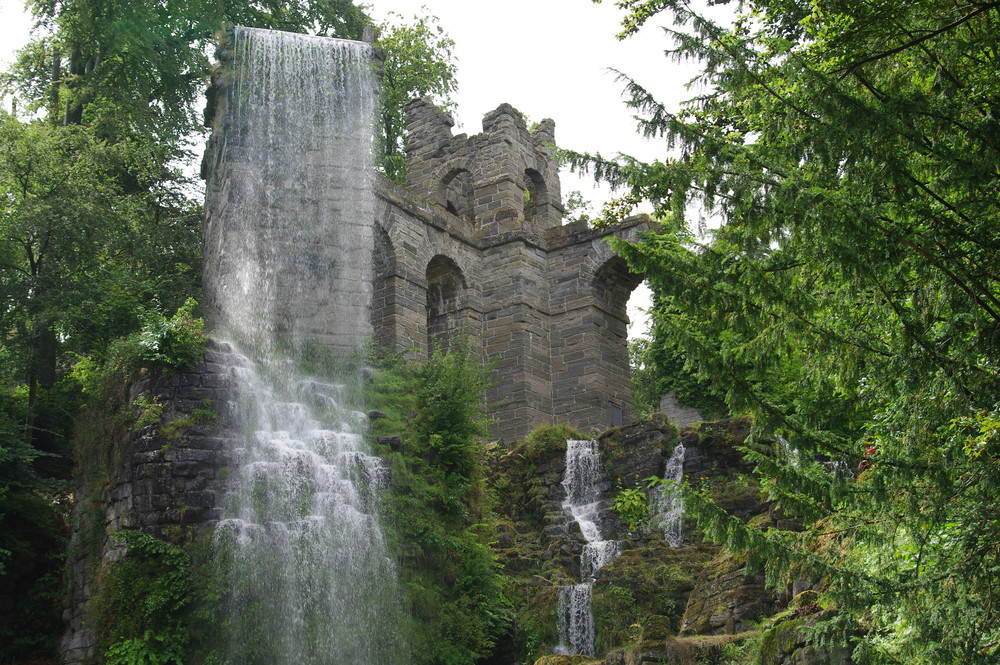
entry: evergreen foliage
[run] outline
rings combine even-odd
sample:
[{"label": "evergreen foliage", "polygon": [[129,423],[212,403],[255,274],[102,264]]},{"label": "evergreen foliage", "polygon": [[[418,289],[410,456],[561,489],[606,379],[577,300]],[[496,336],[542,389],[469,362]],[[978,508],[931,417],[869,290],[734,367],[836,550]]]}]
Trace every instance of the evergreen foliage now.
[{"label": "evergreen foliage", "polygon": [[[655,322],[651,333],[658,343],[653,343],[651,338],[640,337],[629,341],[630,376],[631,380],[634,412],[639,419],[648,419],[659,410],[661,397],[669,392],[674,392],[679,404],[697,409],[706,420],[725,417],[729,413],[722,397],[723,392],[698,375],[672,340],[658,332]],[[654,301],[652,312],[660,312],[659,319],[674,314]]]},{"label": "evergreen foliage", "polygon": [[[670,314],[657,310],[655,346],[679,348],[699,376],[726,390],[728,408],[753,416],[755,433],[746,454],[757,466],[763,487],[784,511],[803,520],[803,532],[753,527],[719,510],[701,493],[691,490],[685,508],[698,514],[705,532],[766,570],[772,583],[803,577],[823,583],[839,610],[810,630],[821,644],[851,644],[856,663],[993,663],[1000,653],[1000,623],[993,597],[1000,586],[1000,442],[995,425],[1000,404],[997,330],[1000,325],[1000,178],[1000,87],[997,82],[1000,3],[927,0],[908,2],[761,0],[739,3],[742,11],[728,28],[703,17],[682,0],[620,0],[627,13],[623,37],[659,14],[671,18],[672,56],[703,62],[702,93],[673,113],[636,82],[621,75],[644,134],[676,150],[674,156],[650,163],[576,154],[575,163],[626,189],[622,207],[649,200],[666,226],[634,245],[617,245],[634,271],[644,273]],[[707,241],[698,241],[690,215],[700,205],[722,223]]]}]

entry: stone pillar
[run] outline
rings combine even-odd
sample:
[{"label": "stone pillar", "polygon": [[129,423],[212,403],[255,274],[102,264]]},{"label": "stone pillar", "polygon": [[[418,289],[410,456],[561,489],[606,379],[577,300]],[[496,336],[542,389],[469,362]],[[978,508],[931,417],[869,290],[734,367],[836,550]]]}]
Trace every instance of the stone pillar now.
[{"label": "stone pillar", "polygon": [[507,232],[524,230],[524,166],[519,152],[513,148],[519,143],[524,143],[527,136],[526,126],[522,115],[507,103],[484,116],[481,139],[478,145],[474,190],[475,217],[482,230],[484,240]]},{"label": "stone pillar", "polygon": [[546,254],[541,248],[522,241],[516,241],[484,250],[483,293],[484,312],[483,343],[487,357],[499,357],[499,363],[495,375],[496,386],[488,392],[488,401],[493,407],[496,420],[494,435],[509,440],[523,436],[539,425],[552,423],[550,343],[553,332],[549,325],[547,263]]},{"label": "stone pillar", "polygon": [[552,350],[553,414],[556,422],[566,422],[582,428],[606,429],[616,423],[616,418],[627,424],[632,418],[631,393],[628,357],[626,305],[631,292],[641,280],[641,276],[630,273],[623,260],[614,255],[603,236],[608,233],[586,230],[583,224],[559,228],[562,237],[550,260],[552,328]]}]

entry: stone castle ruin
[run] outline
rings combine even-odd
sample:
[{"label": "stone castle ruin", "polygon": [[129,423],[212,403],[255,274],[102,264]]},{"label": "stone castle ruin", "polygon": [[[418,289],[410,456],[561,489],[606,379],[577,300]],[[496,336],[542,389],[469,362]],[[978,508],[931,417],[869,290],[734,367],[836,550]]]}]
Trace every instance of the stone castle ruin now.
[{"label": "stone castle ruin", "polygon": [[376,279],[373,314],[376,339],[390,349],[424,348],[464,327],[481,336],[485,355],[499,358],[495,385],[487,399],[496,406],[496,436],[513,438],[525,435],[538,424],[567,423],[583,428],[605,428],[630,419],[631,399],[627,349],[627,300],[640,281],[604,241],[611,234],[632,238],[646,223],[638,220],[611,231],[590,230],[584,222],[564,225],[558,169],[550,147],[554,140],[554,121],[545,120],[530,134],[521,113],[506,103],[484,116],[482,134],[452,136],[452,118],[432,104],[419,99],[408,106],[407,189],[383,179],[377,182]]},{"label": "stone castle ruin", "polygon": [[[417,350],[421,354],[463,329],[481,338],[485,356],[498,359],[494,386],[487,396],[496,416],[495,436],[510,439],[523,436],[540,424],[567,423],[588,430],[626,423],[632,414],[627,349],[627,299],[641,278],[631,273],[604,240],[610,235],[631,238],[647,224],[639,219],[610,230],[593,230],[584,223],[564,224],[558,170],[552,151],[554,121],[545,119],[530,133],[521,113],[506,103],[484,116],[481,135],[453,135],[450,115],[422,99],[407,105],[407,187],[376,176],[371,331],[377,344],[389,351]],[[212,221],[236,194],[230,188],[227,172],[240,169],[238,145],[242,131],[221,114],[234,83],[221,74],[216,81],[214,131],[207,156],[206,297],[211,310],[211,284],[225,267],[226,242]],[[337,249],[323,239],[329,233],[317,223],[317,211],[334,204],[338,192],[319,188],[306,198],[308,205],[278,210],[289,226],[307,230],[312,237],[307,247],[289,246],[288,251],[301,251],[318,272],[337,262]],[[277,294],[275,308],[292,306],[314,312],[305,332],[320,343],[335,344],[339,324],[329,294]],[[319,172],[338,173],[343,167],[305,148],[303,156]],[[224,163],[218,157],[224,145],[229,153]]]}]

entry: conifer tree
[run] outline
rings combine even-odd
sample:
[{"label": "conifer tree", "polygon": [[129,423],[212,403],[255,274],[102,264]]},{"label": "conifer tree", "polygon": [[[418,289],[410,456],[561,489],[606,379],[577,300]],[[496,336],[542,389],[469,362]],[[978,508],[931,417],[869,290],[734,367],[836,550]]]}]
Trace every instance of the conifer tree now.
[{"label": "conifer tree", "polygon": [[[634,270],[644,273],[670,314],[656,317],[657,344],[679,346],[701,375],[726,392],[730,410],[751,414],[755,427],[746,451],[777,507],[801,520],[803,531],[754,528],[722,512],[692,490],[689,502],[709,534],[765,569],[774,585],[801,577],[820,582],[840,612],[816,634],[821,642],[852,645],[858,663],[995,663],[1000,653],[1000,511],[1000,125],[1000,3],[975,1],[753,0],[741,3],[732,25],[721,25],[697,13],[686,0],[620,0],[626,12],[623,39],[656,18],[668,18],[673,57],[701,60],[700,94],[674,113],[624,73],[622,79],[645,136],[664,142],[665,158],[649,163],[577,153],[574,163],[625,189],[624,206],[650,201],[664,227],[636,244],[617,246]],[[691,212],[700,206],[722,224],[708,239],[699,240]]]}]

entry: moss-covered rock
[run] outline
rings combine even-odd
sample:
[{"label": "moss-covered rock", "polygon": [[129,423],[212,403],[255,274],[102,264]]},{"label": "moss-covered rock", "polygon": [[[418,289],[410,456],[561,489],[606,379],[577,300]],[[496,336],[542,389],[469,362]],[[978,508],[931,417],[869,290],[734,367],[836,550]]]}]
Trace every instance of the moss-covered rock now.
[{"label": "moss-covered rock", "polygon": [[[847,665],[851,663],[850,654],[851,650],[846,645],[827,649],[807,644],[807,629],[836,615],[836,610],[824,610],[803,616],[794,611],[774,621],[771,625],[765,628],[761,637],[759,649],[759,662],[763,665]],[[816,606],[814,602],[799,607]],[[805,598],[801,601],[806,602],[810,598]],[[804,592],[801,596],[812,592]]]},{"label": "moss-covered rock", "polygon": [[[658,533],[642,526],[627,532],[611,510],[602,521],[602,531],[623,541],[623,553],[599,571],[591,594],[598,654],[607,654],[606,665],[635,665],[664,662],[721,663],[724,647],[738,643],[754,619],[768,616],[782,606],[757,576],[747,574],[743,560],[719,555],[719,546],[703,543],[692,529],[691,545],[672,549]],[[528,442],[498,448],[489,468],[500,514],[494,543],[498,561],[512,578],[517,616],[514,637],[519,661],[558,665],[574,662],[565,656],[546,656],[558,643],[558,587],[578,582],[582,534],[563,512],[564,491],[561,485],[565,462],[565,437],[571,435],[559,428],[544,428]],[[684,469],[720,504],[747,518],[767,510],[737,448],[750,430],[746,420],[729,420],[718,423],[706,423],[683,432],[693,456]],[[619,488],[645,487],[644,479],[662,474],[665,461],[678,443],[677,429],[661,418],[649,422],[616,428],[598,437],[602,459],[613,488],[603,498],[609,508]]]},{"label": "moss-covered rock", "polygon": [[595,665],[601,662],[601,661],[592,657],[580,655],[548,655],[542,657],[535,661],[535,665]]},{"label": "moss-covered rock", "polygon": [[749,573],[742,558],[722,553],[706,567],[703,577],[689,595],[680,632],[682,636],[732,634],[749,630],[754,622],[763,617],[770,616],[782,608],[773,590],[765,589],[762,575]]},{"label": "moss-covered rock", "polygon": [[662,541],[649,540],[623,551],[621,556],[601,570],[593,590],[593,605],[598,651],[602,652],[635,640],[640,629],[645,631],[651,617],[656,616],[670,622],[667,628],[671,634],[676,634],[690,591],[695,587],[695,576],[712,558],[718,550],[715,546],[703,544],[681,548],[672,548]]},{"label": "moss-covered rock", "polygon": [[621,487],[632,488],[642,483],[646,478],[662,475],[665,459],[677,444],[677,430],[659,413],[660,417],[647,421],[609,430],[600,436],[598,440],[604,466],[609,478]]},{"label": "moss-covered rock", "polygon": [[727,652],[727,648],[731,648],[754,634],[750,632],[745,632],[736,634],[705,636],[682,637],[669,639],[665,646],[666,658],[663,662],[670,663],[674,665],[726,665],[730,662]]}]

